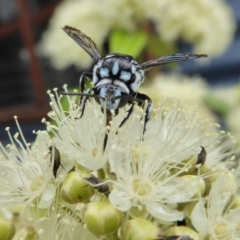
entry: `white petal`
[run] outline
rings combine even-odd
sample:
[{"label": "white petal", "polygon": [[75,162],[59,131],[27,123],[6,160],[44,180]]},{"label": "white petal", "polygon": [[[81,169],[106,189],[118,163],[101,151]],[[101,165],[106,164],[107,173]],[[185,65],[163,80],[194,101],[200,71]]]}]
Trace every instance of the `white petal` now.
[{"label": "white petal", "polygon": [[132,206],[131,200],[127,199],[126,194],[125,192],[122,192],[114,190],[110,193],[109,198],[109,200],[111,203],[113,205],[118,209],[122,211],[128,211]]},{"label": "white petal", "polygon": [[240,216],[239,218],[240,214],[240,207],[237,208],[232,210],[229,210],[231,211],[227,214],[226,215],[225,217],[224,215],[224,220],[225,220],[233,224],[240,224]]},{"label": "white petal", "polygon": [[193,225],[196,229],[197,231],[203,235],[206,235],[208,232],[209,226],[210,228],[209,223],[206,214],[206,210],[203,205],[204,205],[204,200],[201,199],[195,206],[191,214],[191,220]]},{"label": "white petal", "polygon": [[56,192],[55,186],[53,184],[49,184],[46,188],[42,193],[39,204],[38,205],[39,208],[48,208],[50,206],[55,195],[55,190]]},{"label": "white petal", "polygon": [[96,170],[100,169],[104,167],[107,161],[107,158],[106,157],[102,157],[96,158],[98,157],[85,156],[81,156],[75,160],[81,165],[91,170]]},{"label": "white petal", "polygon": [[183,212],[179,212],[181,211],[171,209],[163,205],[149,204],[147,207],[148,212],[153,216],[161,220],[168,222],[176,221],[181,220],[185,217],[184,216]]}]

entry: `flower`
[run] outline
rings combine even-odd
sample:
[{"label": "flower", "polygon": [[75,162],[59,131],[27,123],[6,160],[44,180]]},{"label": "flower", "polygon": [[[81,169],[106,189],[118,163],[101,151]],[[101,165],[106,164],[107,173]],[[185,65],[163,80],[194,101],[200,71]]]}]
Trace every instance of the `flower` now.
[{"label": "flower", "polygon": [[[191,115],[176,99],[163,98],[148,122],[146,131],[143,135],[145,107],[134,106],[132,113],[125,123],[119,128],[120,123],[128,113],[129,106],[120,107],[117,117],[112,111],[112,116],[106,113],[96,101],[90,97],[85,106],[85,111],[82,117],[77,94],[67,95],[68,89],[64,86],[66,96],[59,95],[56,88],[53,95],[49,90],[52,110],[48,115],[50,120],[43,119],[48,131],[38,131],[36,141],[31,145],[26,142],[16,118],[19,133],[12,136],[7,128],[11,143],[5,148],[1,145],[2,154],[0,161],[1,166],[0,197],[1,210],[5,206],[14,213],[8,217],[15,222],[16,233],[14,239],[97,239],[102,238],[113,239],[130,237],[136,239],[185,236],[191,238],[202,239],[198,236],[214,239],[236,239],[240,237],[239,229],[240,197],[237,191],[240,184],[228,167],[225,160],[233,158],[236,151],[231,135],[220,130],[218,124],[211,123],[200,115],[196,108]],[[206,161],[198,165],[198,158],[202,153],[198,151],[206,150]],[[185,227],[176,226],[177,221],[187,222]],[[239,169],[235,169],[235,176],[239,174]]]},{"label": "flower", "polygon": [[[157,105],[165,97],[171,98],[179,102],[181,107],[187,106],[185,113],[190,118],[197,107],[199,114],[208,126],[210,121],[211,122],[217,121],[204,101],[207,94],[209,94],[210,90],[206,83],[199,77],[192,77],[173,75],[162,75],[155,78],[153,82],[150,85],[141,87],[140,92],[144,93],[152,97],[153,104]],[[240,151],[236,147],[236,141],[235,136],[233,137],[231,133],[220,130],[221,127],[216,124],[216,133],[212,132],[212,140],[207,142],[204,146],[207,152],[207,158],[206,165],[210,167],[220,167],[227,164],[222,160],[229,160],[233,156]],[[220,94],[220,90],[212,92],[217,95]],[[227,96],[231,95],[229,90],[227,88]],[[163,105],[167,108],[168,101]],[[234,94],[232,91],[232,95]]]},{"label": "flower", "polygon": [[239,228],[240,224],[240,220],[239,216],[240,212],[240,205],[233,209],[231,208],[231,204],[229,205],[232,195],[236,194],[237,186],[236,182],[231,174],[223,172],[212,185],[208,198],[199,198],[199,200],[195,206],[191,214],[191,220],[193,225],[198,232],[204,237],[215,240],[216,239],[227,240],[239,239],[240,235],[240,230]]},{"label": "flower", "polygon": [[212,122],[216,121],[215,117],[207,106],[204,100],[205,96],[207,95],[210,90],[209,87],[202,78],[197,76],[191,77],[174,74],[166,75],[168,74],[162,74],[152,79],[151,83],[146,86],[142,86],[139,91],[144,93],[151,97],[152,101],[156,105],[160,102],[163,96],[172,98],[180,102],[183,107],[188,105],[188,111],[186,114],[189,114],[190,116],[197,106],[197,108],[200,113],[201,117],[208,119]]},{"label": "flower", "polygon": [[[97,170],[103,168],[107,161],[107,149],[103,152],[104,140],[107,129],[105,125],[106,117],[100,110],[100,106],[95,102],[88,101],[84,114],[84,118],[80,118],[80,109],[76,101],[76,97],[67,97],[67,101],[70,106],[68,112],[64,111],[60,103],[62,96],[57,95],[57,89],[55,89],[56,96],[48,92],[51,99],[51,106],[53,111],[48,114],[50,118],[56,122],[57,126],[46,121],[48,130],[53,132],[55,137],[54,143],[55,143],[57,148],[70,159],[72,166],[73,166],[77,163],[86,168],[93,170]],[[116,134],[112,129],[109,133],[108,146],[111,140],[111,136]],[[64,89],[67,93],[67,88],[65,85]]]},{"label": "flower", "polygon": [[[102,169],[109,163],[110,168],[109,173],[113,173],[114,179],[108,180],[113,189],[109,196],[110,203],[122,211],[127,211],[133,208],[145,208],[147,212],[161,221],[168,222],[184,219],[184,213],[176,208],[177,204],[192,201],[203,186],[203,176],[186,175],[192,167],[192,163],[186,160],[198,155],[199,146],[206,146],[208,153],[207,166],[220,167],[222,161],[228,156],[234,155],[233,144],[230,140],[226,138],[227,134],[219,131],[217,124],[211,124],[206,120],[202,120],[196,110],[189,119],[185,113],[185,109],[181,109],[180,105],[173,100],[166,99],[154,113],[154,115],[148,125],[147,130],[142,141],[143,124],[142,120],[144,112],[141,108],[135,107],[134,113],[119,130],[119,124],[124,115],[125,108],[120,111],[119,115],[112,119],[110,126],[104,126],[106,115],[101,113],[99,104],[94,101],[87,102],[85,109],[84,116],[80,118],[80,111],[75,96],[67,96],[67,102],[70,110],[66,111],[62,108],[61,101],[62,97],[55,88],[55,96],[49,92],[53,111],[48,115],[56,122],[56,126],[47,121],[47,128],[54,133],[54,140],[56,147],[73,161],[72,166],[78,164],[91,171]],[[106,150],[102,147],[106,134],[108,134]],[[66,93],[68,87],[64,86]],[[188,183],[191,177],[191,184]],[[195,157],[195,165],[197,161]]]},{"label": "flower", "polygon": [[60,240],[70,239],[89,240],[97,240],[98,238],[91,233],[86,229],[84,227],[82,221],[74,212],[70,210],[64,209],[56,205],[50,207],[46,216],[33,223],[34,228],[37,233],[40,240],[50,239],[55,240],[53,239]]},{"label": "flower", "polygon": [[[217,0],[210,1],[204,0],[199,1],[183,0],[185,1],[177,0],[178,1],[173,0],[167,1],[159,1],[158,5],[160,5],[161,13],[157,15],[157,7],[151,7],[155,10],[155,14],[150,12],[148,14],[152,16],[156,23],[157,30],[161,36],[166,41],[175,41],[180,38],[181,38],[193,44],[195,52],[205,52],[212,56],[218,55],[225,51],[229,44],[231,43],[236,26],[234,22],[232,13],[226,2],[222,0],[221,1]],[[221,41],[217,41],[220,36],[224,36]],[[226,33],[226,36],[222,35]],[[158,21],[154,19],[159,19]]]},{"label": "flower", "polygon": [[[78,67],[86,68],[90,66],[91,62],[91,58],[79,47],[74,44],[71,39],[66,37],[63,40],[63,34],[60,30],[61,27],[68,25],[78,28],[93,39],[97,46],[101,49],[105,40],[113,29],[123,29],[132,32],[137,29],[145,22],[149,21],[153,22],[156,30],[156,34],[166,43],[173,42],[183,39],[194,45],[194,51],[198,53],[208,53],[211,57],[221,54],[228,46],[232,40],[234,34],[235,26],[234,19],[229,7],[224,0],[214,0],[210,1],[204,0],[193,1],[189,0],[182,1],[170,0],[145,0],[141,1],[131,0],[114,1],[108,0],[83,0],[75,1],[65,0],[59,4],[51,20],[48,30],[44,33],[41,45],[41,53],[49,57],[56,68],[64,68],[73,64]],[[222,41],[218,41],[220,36]]]},{"label": "flower", "polygon": [[[48,150],[48,143],[50,139],[46,131],[38,132],[36,142],[31,146],[26,142],[16,117],[15,119],[19,132],[12,136],[8,128],[6,128],[11,142],[5,149],[1,143],[0,147],[4,155],[0,156],[1,175],[0,186],[1,191],[0,198],[0,203],[8,204],[12,205],[17,204],[24,204],[31,202],[35,199],[37,199],[39,208],[46,208],[50,205],[55,194],[55,187],[53,179],[53,175],[51,166],[52,164],[49,158],[45,157]],[[18,138],[20,134],[21,139]]]},{"label": "flower", "polygon": [[[146,208],[147,212],[158,219],[167,222],[180,220],[184,217],[183,213],[176,209],[176,203],[192,201],[193,196],[199,191],[199,189],[202,184],[202,178],[194,177],[189,185],[188,175],[186,178],[181,177],[186,174],[193,165],[185,161],[195,155],[199,146],[211,146],[209,152],[213,154],[216,148],[216,136],[222,136],[216,131],[217,125],[209,125],[208,128],[203,128],[204,123],[199,118],[197,114],[193,115],[189,120],[186,116],[184,110],[180,110],[179,105],[170,105],[169,109],[164,110],[165,101],[155,113],[148,125],[148,128],[143,141],[139,138],[134,138],[130,136],[137,136],[136,130],[139,123],[136,121],[129,121],[119,133],[118,139],[109,152],[109,161],[112,173],[114,172],[116,179],[111,182],[113,189],[109,197],[110,202],[116,207],[123,211],[127,211],[134,207]],[[217,160],[221,162],[220,153]]]}]

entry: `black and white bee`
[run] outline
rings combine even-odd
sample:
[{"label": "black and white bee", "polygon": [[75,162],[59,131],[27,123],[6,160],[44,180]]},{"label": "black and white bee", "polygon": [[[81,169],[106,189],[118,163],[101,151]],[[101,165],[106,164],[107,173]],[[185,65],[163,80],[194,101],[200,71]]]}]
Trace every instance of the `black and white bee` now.
[{"label": "black and white bee", "polygon": [[[80,87],[81,93],[71,95],[80,95],[81,117],[83,116],[86,102],[90,96],[95,98],[95,99],[101,106],[102,112],[106,108],[107,117],[111,118],[113,110],[116,116],[121,108],[127,104],[131,105],[125,117],[120,124],[119,127],[123,125],[133,112],[134,102],[145,109],[143,132],[144,133],[146,129],[146,125],[150,118],[152,110],[152,101],[147,95],[137,92],[144,79],[144,73],[151,68],[157,66],[165,64],[184,61],[197,58],[208,57],[204,54],[174,54],[168,55],[139,64],[134,60],[132,56],[118,53],[111,53],[102,58],[95,43],[87,36],[79,30],[69,26],[65,26],[63,29],[72,39],[86,51],[95,62],[93,69],[92,76],[93,88],[85,89],[84,73],[80,78]],[[146,102],[147,104],[146,108],[144,107]]]}]

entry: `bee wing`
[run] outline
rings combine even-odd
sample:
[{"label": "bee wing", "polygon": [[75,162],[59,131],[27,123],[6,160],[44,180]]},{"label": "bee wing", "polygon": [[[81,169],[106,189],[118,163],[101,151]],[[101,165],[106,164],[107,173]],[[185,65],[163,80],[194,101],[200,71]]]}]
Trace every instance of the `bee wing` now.
[{"label": "bee wing", "polygon": [[172,54],[160,57],[156,59],[151,60],[144,63],[140,64],[141,69],[143,70],[147,70],[153,67],[170,63],[179,62],[188,60],[198,58],[207,57],[207,55],[203,54],[184,54],[178,53],[180,54]]},{"label": "bee wing", "polygon": [[101,56],[99,52],[95,43],[87,36],[79,30],[69,26],[64,26],[66,27],[62,28],[75,42],[79,45],[90,55],[92,59],[96,61],[97,60],[101,58]]}]

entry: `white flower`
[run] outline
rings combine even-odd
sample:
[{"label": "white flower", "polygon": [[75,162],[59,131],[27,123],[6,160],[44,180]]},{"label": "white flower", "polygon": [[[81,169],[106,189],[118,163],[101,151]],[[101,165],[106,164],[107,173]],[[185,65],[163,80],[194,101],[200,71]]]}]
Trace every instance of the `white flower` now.
[{"label": "white flower", "polygon": [[169,110],[165,112],[164,104],[156,111],[154,116],[150,121],[142,142],[141,138],[136,130],[141,127],[141,123],[135,115],[136,120],[128,121],[119,133],[115,144],[113,144],[109,154],[109,159],[111,170],[116,176],[116,180],[112,181],[113,186],[113,190],[110,194],[109,199],[114,206],[123,211],[127,211],[132,207],[146,207],[147,211],[153,216],[163,221],[167,222],[179,220],[183,218],[184,214],[176,209],[176,203],[191,201],[192,197],[198,193],[201,179],[197,177],[189,183],[185,178],[180,176],[185,173],[193,166],[185,161],[193,155],[197,155],[196,150],[204,143],[211,140],[211,133],[215,131],[212,125],[207,129],[202,128],[200,119],[192,114],[192,118],[187,119],[184,113],[177,106],[169,108]]},{"label": "white flower", "polygon": [[44,240],[48,239],[55,240],[76,240],[74,239],[83,240],[95,240],[99,239],[92,234],[86,229],[84,227],[81,219],[70,210],[60,208],[56,205],[50,207],[46,216],[33,223],[34,226],[40,240]]},{"label": "white flower", "polygon": [[[214,0],[210,1],[206,0],[193,1],[189,0],[166,0],[164,1],[159,1],[157,7],[152,7],[153,11],[148,11],[148,16],[153,19],[157,26],[160,36],[166,41],[175,41],[180,38],[184,39],[188,42],[193,43],[195,52],[205,52],[212,56],[221,54],[231,42],[234,34],[235,26],[232,13],[226,2],[222,0]],[[161,14],[157,13],[160,9]],[[221,37],[221,41],[217,40]]]},{"label": "white flower", "polygon": [[215,118],[213,114],[204,102],[204,97],[209,93],[209,87],[201,77],[194,77],[182,76],[178,74],[169,74],[171,75],[162,74],[160,75],[155,77],[151,83],[146,86],[142,86],[139,91],[146,94],[151,97],[152,101],[156,106],[162,98],[162,96],[170,97],[178,101],[181,101],[181,106],[188,106],[188,110],[186,114],[191,115],[197,106],[202,118],[208,119],[212,122],[214,122]]},{"label": "white flower", "polygon": [[[51,19],[49,28],[43,37],[41,51],[44,55],[49,56],[56,68],[64,68],[73,64],[79,67],[89,67],[92,61],[90,57],[86,53],[61,31],[61,27],[68,25],[78,28],[93,39],[99,48],[102,48],[104,41],[112,29],[124,29],[131,32],[138,28],[145,22],[151,20],[154,24],[160,38],[167,42],[175,42],[179,39],[184,39],[194,45],[195,52],[200,53],[206,53],[212,56],[221,54],[227,47],[233,38],[235,26],[232,14],[226,2],[222,0],[200,0],[196,1],[188,0],[145,0],[141,1],[131,0],[114,1],[110,0],[83,0],[73,1],[65,0],[60,3]],[[218,40],[221,36],[221,41]]]},{"label": "white flower", "polygon": [[[38,132],[37,139],[31,148],[28,143],[27,143],[22,133],[16,117],[15,118],[19,132],[12,137],[9,131],[9,128],[6,128],[11,142],[5,149],[1,144],[0,147],[4,155],[0,155],[0,167],[1,171],[0,178],[0,187],[1,191],[0,196],[0,203],[15,204],[26,204],[38,198],[38,208],[47,208],[51,203],[55,195],[55,185],[53,180],[52,165],[51,160],[45,156],[48,151],[49,136],[45,131],[41,132]],[[20,133],[21,139],[17,139]]]},{"label": "white flower", "polygon": [[207,154],[207,158],[205,164],[209,167],[216,168],[220,168],[225,167],[231,168],[233,164],[231,161],[235,159],[235,155],[239,154],[239,150],[236,146],[236,141],[234,137],[228,132],[222,131],[218,131],[220,132],[215,134],[215,138],[212,138],[212,139],[211,143],[209,140],[207,147],[206,146]]},{"label": "white flower", "polygon": [[[111,141],[111,136],[115,134],[117,127],[115,131],[111,128],[108,138],[106,151],[103,151],[104,145],[104,140],[107,129],[105,125],[106,117],[100,110],[100,106],[94,101],[87,101],[84,116],[80,119],[80,109],[76,101],[76,97],[68,97],[66,98],[69,105],[69,111],[64,111],[60,102],[61,97],[56,92],[56,100],[54,95],[49,92],[49,95],[51,99],[51,104],[53,111],[48,114],[50,118],[51,118],[56,122],[57,126],[54,125],[47,122],[48,130],[53,132],[55,136],[54,142],[57,148],[72,161],[72,166],[74,166],[75,162],[91,170],[97,170],[104,167],[108,159],[107,156],[108,146]],[[114,119],[119,119],[118,122],[122,119],[120,115],[119,117]],[[67,91],[66,87],[64,91]]]},{"label": "white flower", "polygon": [[237,186],[236,182],[231,174],[224,171],[217,179],[213,184],[211,190],[207,199],[200,198],[198,202],[195,206],[191,214],[191,221],[196,230],[204,237],[214,240],[220,239],[223,240],[232,240],[240,238],[240,228],[239,230],[240,222],[240,217],[239,219],[240,211],[240,206],[234,209],[230,209],[228,205],[231,198],[236,192]]}]

